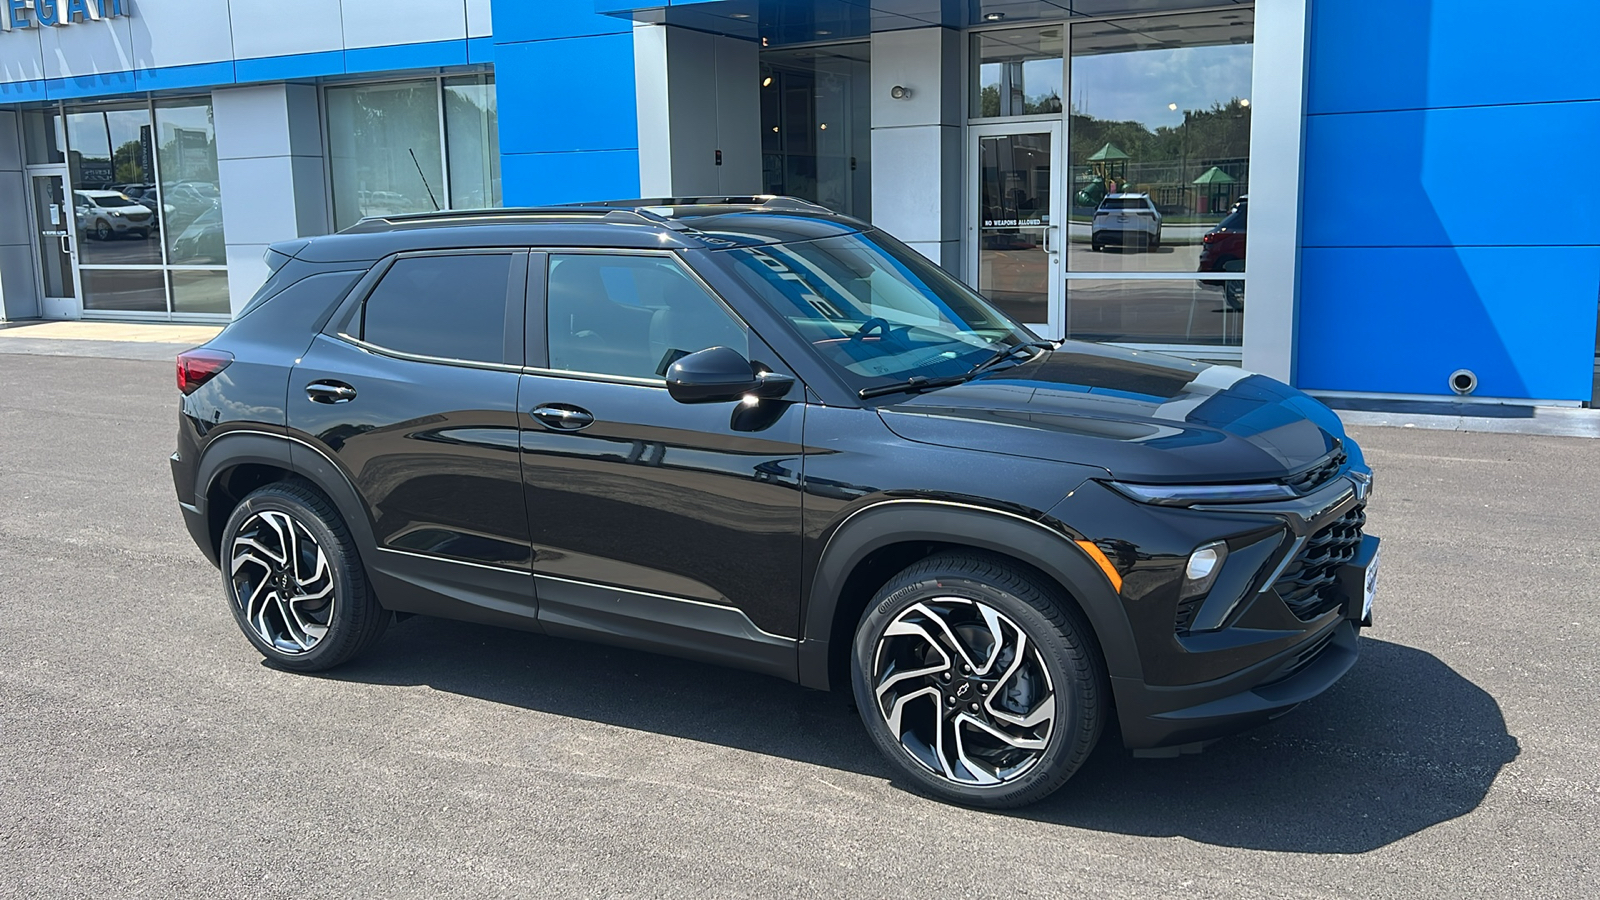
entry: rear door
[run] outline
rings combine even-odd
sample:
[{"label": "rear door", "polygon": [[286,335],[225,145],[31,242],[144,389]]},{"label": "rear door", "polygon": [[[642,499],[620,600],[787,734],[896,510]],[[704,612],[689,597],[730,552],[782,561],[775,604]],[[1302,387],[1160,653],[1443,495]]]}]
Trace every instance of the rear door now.
[{"label": "rear door", "polygon": [[287,404],[291,429],[343,469],[366,503],[376,542],[376,558],[365,560],[383,603],[394,609],[492,621],[533,614],[530,544],[518,456],[517,391],[522,354],[527,252],[487,250],[404,254],[383,263],[315,341],[292,373]]},{"label": "rear door", "polygon": [[549,253],[546,303],[536,290],[538,253],[529,287],[530,365],[521,389],[523,465],[541,623],[545,630],[693,656],[793,677],[799,621],[801,541],[800,465],[804,390],[798,383],[787,400],[681,405],[668,394],[663,376],[672,360],[712,346],[729,346],[775,371],[793,374],[673,253]]}]

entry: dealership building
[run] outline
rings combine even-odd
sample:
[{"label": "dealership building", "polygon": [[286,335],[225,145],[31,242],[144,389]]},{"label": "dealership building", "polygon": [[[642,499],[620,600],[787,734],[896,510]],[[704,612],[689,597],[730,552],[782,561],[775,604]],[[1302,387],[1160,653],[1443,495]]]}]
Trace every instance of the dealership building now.
[{"label": "dealership building", "polygon": [[1243,365],[1325,396],[1375,399],[1454,395],[1567,407],[1594,403],[1600,283],[1600,192],[1587,182],[1600,159],[1600,68],[1591,61],[1600,8],[1589,0],[1552,0],[1514,11],[1479,0],[1403,0],[1381,5],[1315,0],[0,0],[0,317],[225,322],[264,280],[267,244],[342,229],[367,216],[640,197],[792,195],[874,222],[968,282],[1044,336],[1106,342]]}]

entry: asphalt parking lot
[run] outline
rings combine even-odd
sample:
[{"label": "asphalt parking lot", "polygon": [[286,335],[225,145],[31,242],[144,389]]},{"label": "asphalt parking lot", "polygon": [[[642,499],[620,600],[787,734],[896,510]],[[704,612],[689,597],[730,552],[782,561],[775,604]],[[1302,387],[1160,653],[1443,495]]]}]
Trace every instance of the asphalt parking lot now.
[{"label": "asphalt parking lot", "polygon": [[1044,804],[1009,815],[973,812],[922,799],[895,784],[842,699],[760,676],[534,635],[417,618],[396,626],[370,655],[323,678],[268,669],[236,629],[223,604],[219,578],[183,532],[167,471],[177,400],[170,363],[0,353],[0,897],[290,897],[599,896],[1287,898],[1588,897],[1600,895],[1600,682],[1596,678],[1600,630],[1600,443],[1583,439],[1376,428],[1355,429],[1378,473],[1370,528],[1387,540],[1376,619],[1355,670],[1329,693],[1271,725],[1178,760],[1132,760],[1108,742],[1068,786]]}]

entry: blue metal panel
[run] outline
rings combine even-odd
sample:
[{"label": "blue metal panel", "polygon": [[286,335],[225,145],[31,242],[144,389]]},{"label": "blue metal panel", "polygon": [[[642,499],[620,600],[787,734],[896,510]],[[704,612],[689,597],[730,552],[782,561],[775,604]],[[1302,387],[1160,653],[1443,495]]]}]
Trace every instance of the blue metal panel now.
[{"label": "blue metal panel", "polygon": [[504,199],[507,206],[524,206],[637,197],[640,193],[639,154],[635,148],[626,150],[520,154],[502,154],[502,167]]},{"label": "blue metal panel", "polygon": [[1569,188],[1569,176],[1592,168],[1600,126],[1600,101],[1314,116],[1308,119],[1305,170],[1305,246],[1600,245],[1600,193]]},{"label": "blue metal panel", "polygon": [[125,93],[137,90],[132,71],[124,71],[62,78],[45,79],[44,84],[47,97],[52,100],[94,96],[108,94]]},{"label": "blue metal panel", "polygon": [[494,39],[497,44],[608,34],[626,34],[632,31],[632,22],[627,19],[597,13],[593,4],[584,0],[548,0],[535,4],[502,0],[491,6]]},{"label": "blue metal panel", "polygon": [[47,99],[44,80],[35,80],[0,83],[0,104],[18,103],[36,101],[42,101]]},{"label": "blue metal panel", "polygon": [[1313,2],[1308,109],[1316,113],[1519,103],[1600,98],[1600,67],[1592,63],[1594,35],[1600,31],[1600,5],[1590,0],[1537,0],[1512,7],[1489,0],[1410,0],[1379,5],[1343,2]]},{"label": "blue metal panel", "polygon": [[1305,389],[1450,395],[1446,378],[1459,367],[1479,374],[1479,396],[1553,400],[1591,399],[1597,304],[1600,299],[1600,247],[1576,248],[1387,248],[1307,249],[1303,251],[1298,385]]},{"label": "blue metal panel", "polygon": [[561,151],[637,149],[638,143],[632,36],[628,33],[557,40],[497,45],[496,60],[501,148],[504,153],[545,153]]},{"label": "blue metal panel", "polygon": [[137,89],[141,91],[155,91],[196,88],[207,88],[218,85],[227,85],[235,82],[235,63],[230,61],[178,66],[136,69],[133,74]]},{"label": "blue metal panel", "polygon": [[467,42],[468,64],[489,64],[495,61],[495,43],[493,37],[479,37],[477,38],[469,38]]},{"label": "blue metal panel", "polygon": [[236,78],[239,83],[261,82],[344,74],[344,51],[336,50],[323,52],[254,59],[239,59],[235,61]]},{"label": "blue metal panel", "polygon": [[468,61],[467,41],[463,39],[420,43],[413,43],[361,48],[349,48],[344,51],[344,65],[346,74],[354,74],[465,65]]}]

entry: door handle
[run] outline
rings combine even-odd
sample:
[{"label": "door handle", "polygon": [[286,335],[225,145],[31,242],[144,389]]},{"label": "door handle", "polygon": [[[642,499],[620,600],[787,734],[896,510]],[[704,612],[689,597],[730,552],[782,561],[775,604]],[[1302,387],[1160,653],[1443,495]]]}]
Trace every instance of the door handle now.
[{"label": "door handle", "polygon": [[559,431],[578,431],[594,423],[594,416],[587,411],[577,407],[558,404],[545,404],[532,411],[533,417],[548,429]]},{"label": "door handle", "polygon": [[306,392],[309,399],[315,402],[330,404],[343,403],[354,399],[357,393],[354,387],[341,382],[328,380],[312,382],[306,386]]}]

